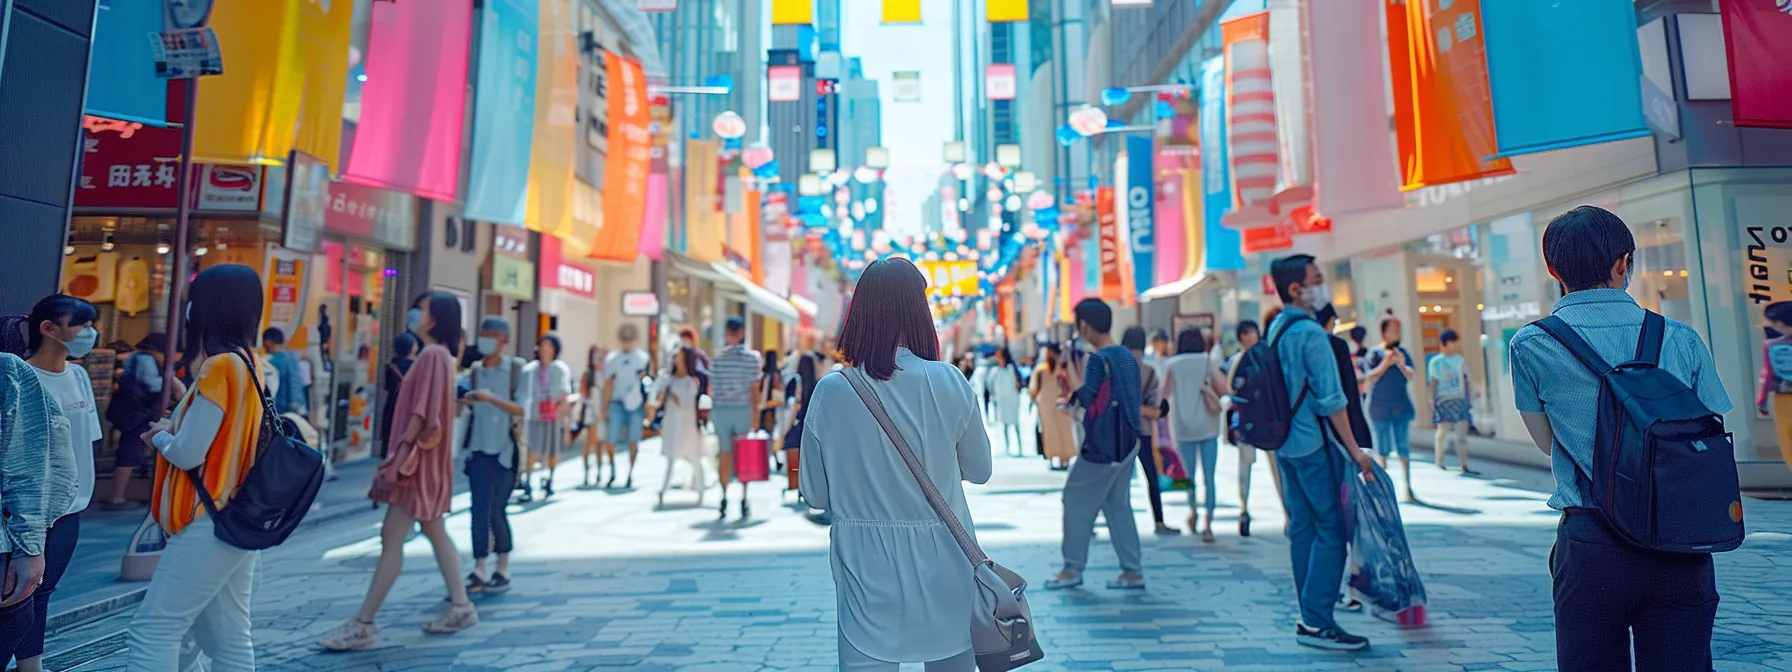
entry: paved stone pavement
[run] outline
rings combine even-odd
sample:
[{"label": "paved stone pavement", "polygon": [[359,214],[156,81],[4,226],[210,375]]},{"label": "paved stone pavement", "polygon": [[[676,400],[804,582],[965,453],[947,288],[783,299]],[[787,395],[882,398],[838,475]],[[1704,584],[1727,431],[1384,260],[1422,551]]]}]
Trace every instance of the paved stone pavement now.
[{"label": "paved stone pavement", "polygon": [[[562,494],[514,515],[518,549],[513,592],[479,599],[482,623],[451,638],[424,636],[418,629],[442,604],[442,584],[422,538],[407,545],[407,567],[380,617],[377,648],[348,654],[322,654],[314,640],[352,614],[366,586],[377,549],[374,514],[332,526],[263,556],[255,599],[255,633],[263,670],[609,670],[828,670],[835,664],[834,598],[826,554],[827,532],[779,505],[778,481],[754,489],[755,522],[718,525],[713,507],[695,508],[695,493],[673,490],[664,510],[655,510],[653,493],[664,464],[651,444],[644,448],[635,492],[575,490],[577,463],[561,467]],[[1547,670],[1555,667],[1547,559],[1556,516],[1544,506],[1547,473],[1483,463],[1486,475],[1470,478],[1415,463],[1416,488],[1428,505],[1404,507],[1407,529],[1431,597],[1430,627],[1405,631],[1367,616],[1340,614],[1343,626],[1373,639],[1373,649],[1352,656],[1297,647],[1292,636],[1295,607],[1282,519],[1264,462],[1256,464],[1255,537],[1237,536],[1236,452],[1222,448],[1218,541],[1209,545],[1189,536],[1146,538],[1147,592],[1123,593],[1096,588],[1055,593],[1036,589],[1058,566],[1060,472],[1049,472],[1038,458],[999,458],[992,483],[968,488],[979,534],[992,556],[1028,577],[1036,587],[1030,594],[1048,658],[1029,670]],[[1792,503],[1749,501],[1752,535],[1744,549],[1718,557],[1722,601],[1715,647],[1719,670],[1792,670],[1792,566]],[[1118,569],[1103,535],[1092,553],[1089,586],[1100,586]],[[464,513],[449,522],[463,551],[469,547]],[[1172,521],[1187,517],[1186,502],[1178,493],[1166,506]],[[1143,486],[1137,486],[1134,506],[1148,531],[1149,515]]]}]

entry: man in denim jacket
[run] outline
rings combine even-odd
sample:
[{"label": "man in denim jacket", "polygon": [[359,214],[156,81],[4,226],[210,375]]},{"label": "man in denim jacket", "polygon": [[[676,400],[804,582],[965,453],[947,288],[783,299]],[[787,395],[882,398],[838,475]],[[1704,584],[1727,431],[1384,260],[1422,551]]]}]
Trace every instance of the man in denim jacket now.
[{"label": "man in denim jacket", "polygon": [[1289,521],[1290,551],[1301,612],[1296,631],[1298,644],[1330,650],[1356,651],[1369,647],[1368,639],[1345,632],[1332,618],[1345,565],[1345,531],[1339,493],[1348,470],[1345,459],[1355,460],[1364,474],[1373,474],[1371,457],[1357,446],[1348,416],[1348,393],[1343,388],[1330,337],[1312,316],[1331,302],[1324,276],[1311,255],[1296,255],[1277,260],[1270,271],[1284,308],[1265,331],[1281,363],[1292,408],[1289,436],[1274,454],[1280,469]]}]

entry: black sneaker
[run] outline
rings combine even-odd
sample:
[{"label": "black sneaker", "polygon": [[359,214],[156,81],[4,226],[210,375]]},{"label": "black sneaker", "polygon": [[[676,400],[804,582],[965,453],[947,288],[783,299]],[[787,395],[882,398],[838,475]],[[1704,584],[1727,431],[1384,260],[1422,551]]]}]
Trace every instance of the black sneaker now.
[{"label": "black sneaker", "polygon": [[490,584],[476,573],[472,573],[468,576],[466,589],[468,593],[475,593],[484,592],[489,589]]},{"label": "black sneaker", "polygon": [[489,593],[500,593],[508,591],[511,587],[511,582],[505,574],[498,573],[494,573],[492,577],[485,587],[484,592]]},{"label": "black sneaker", "polygon": [[1297,643],[1303,646],[1334,651],[1359,651],[1369,648],[1370,644],[1366,638],[1350,634],[1336,626],[1322,629],[1314,629],[1297,623]]}]

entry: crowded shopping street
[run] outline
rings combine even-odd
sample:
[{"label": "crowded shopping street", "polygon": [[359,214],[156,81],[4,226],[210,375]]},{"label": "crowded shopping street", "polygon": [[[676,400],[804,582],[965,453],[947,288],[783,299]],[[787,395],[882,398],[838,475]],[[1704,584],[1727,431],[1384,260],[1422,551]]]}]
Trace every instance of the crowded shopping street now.
[{"label": "crowded shopping street", "polygon": [[[459,637],[438,640],[415,630],[437,610],[441,589],[421,537],[406,545],[411,564],[393,592],[386,634],[366,652],[324,653],[315,644],[357,596],[378,549],[375,514],[361,510],[305,531],[295,542],[265,555],[255,611],[255,631],[262,670],[691,671],[834,670],[834,595],[827,573],[827,531],[789,508],[795,493],[759,493],[760,519],[720,523],[688,493],[675,490],[664,507],[654,505],[660,461],[647,457],[635,489],[566,489],[547,502],[513,508],[519,550],[512,591],[478,598],[482,622]],[[1188,535],[1145,539],[1146,591],[1135,595],[1096,587],[1053,593],[1033,589],[1033,608],[1049,656],[1038,670],[1554,670],[1555,663],[1547,565],[1555,518],[1543,504],[1549,484],[1546,471],[1488,463],[1482,476],[1467,478],[1426,466],[1414,472],[1426,503],[1403,507],[1408,534],[1431,601],[1427,628],[1405,630],[1362,614],[1344,621],[1376,640],[1372,650],[1348,659],[1294,645],[1282,624],[1293,618],[1281,513],[1267,506],[1249,539],[1235,533],[1236,501],[1222,495],[1218,538],[1210,545]],[[1751,502],[1749,514],[1758,529],[1743,550],[1724,555],[1717,568],[1723,595],[1713,645],[1718,670],[1792,670],[1792,600],[1780,576],[1792,547],[1792,502]],[[990,484],[966,488],[985,549],[1038,585],[1055,569],[1062,476],[1030,454],[1027,459],[998,457]],[[103,648],[61,654],[93,664],[59,669],[55,652],[125,626],[116,618],[50,643],[52,669],[124,670]],[[467,497],[458,495],[449,526],[465,546]],[[1115,571],[1113,555],[1099,542],[1091,567],[1102,575]],[[1235,482],[1235,461],[1221,461],[1220,483]],[[1132,496],[1140,517],[1150,516],[1142,485]],[[578,465],[562,464],[562,481],[577,482]]]}]

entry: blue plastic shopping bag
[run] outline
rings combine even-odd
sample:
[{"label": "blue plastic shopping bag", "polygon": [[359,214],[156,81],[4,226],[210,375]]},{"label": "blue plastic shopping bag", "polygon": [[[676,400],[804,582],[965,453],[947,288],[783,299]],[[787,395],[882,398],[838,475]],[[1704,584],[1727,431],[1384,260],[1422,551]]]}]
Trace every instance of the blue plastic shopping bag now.
[{"label": "blue plastic shopping bag", "polygon": [[1423,622],[1422,609],[1426,602],[1426,594],[1407,542],[1391,478],[1382,468],[1372,465],[1375,481],[1364,481],[1360,470],[1353,463],[1343,488],[1344,510],[1350,549],[1350,587],[1362,598],[1382,612],[1401,615],[1400,619],[1411,620],[1406,614],[1412,614],[1418,619],[1414,626]]}]

